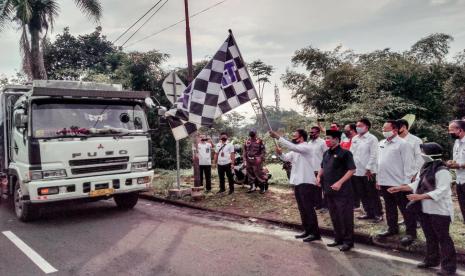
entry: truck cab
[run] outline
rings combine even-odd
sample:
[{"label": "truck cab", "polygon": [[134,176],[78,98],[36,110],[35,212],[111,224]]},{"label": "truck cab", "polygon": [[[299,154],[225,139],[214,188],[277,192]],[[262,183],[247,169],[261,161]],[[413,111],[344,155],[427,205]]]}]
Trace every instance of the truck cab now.
[{"label": "truck cab", "polygon": [[133,91],[123,91],[119,85],[61,81],[36,81],[30,86],[6,86],[0,94],[1,107],[0,124],[1,137],[0,142],[0,195],[4,198],[13,198],[15,213],[20,220],[27,221],[37,217],[40,209],[53,202],[77,200],[93,200],[113,198],[119,208],[127,209],[135,206],[138,199],[138,193],[147,189],[151,184],[153,175],[152,164],[151,144],[144,101],[150,96],[149,92]]}]

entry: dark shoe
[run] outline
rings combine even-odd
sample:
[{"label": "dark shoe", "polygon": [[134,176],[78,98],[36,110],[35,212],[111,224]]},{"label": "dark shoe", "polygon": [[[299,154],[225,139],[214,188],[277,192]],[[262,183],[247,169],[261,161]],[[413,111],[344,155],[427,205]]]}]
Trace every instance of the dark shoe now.
[{"label": "dark shoe", "polygon": [[247,193],[251,193],[255,192],[256,188],[254,185],[253,187],[249,188],[249,191],[248,189]]},{"label": "dark shoe", "polygon": [[376,216],[373,218],[373,222],[375,223],[379,223],[383,221],[383,216]]},{"label": "dark shoe", "polygon": [[415,238],[414,237],[410,235],[405,235],[407,236],[402,237],[400,241],[401,245],[405,247],[410,245],[414,242]]},{"label": "dark shoe", "polygon": [[261,194],[265,194],[266,190],[260,190],[259,194],[260,193]]},{"label": "dark shoe", "polygon": [[330,243],[325,246],[329,247],[334,247],[344,244],[342,242],[338,242],[334,241],[333,243]]},{"label": "dark shoe", "polygon": [[204,193],[209,194],[207,193],[211,193],[211,190],[205,190]]},{"label": "dark shoe", "polygon": [[299,239],[304,238],[310,235],[310,233],[304,232],[303,233],[295,236],[296,239]]},{"label": "dark shoe", "polygon": [[417,268],[425,269],[439,266],[439,263],[435,264],[431,263],[420,262],[422,263],[417,264]]},{"label": "dark shoe", "polygon": [[220,190],[216,193],[219,194],[221,194],[225,192],[225,190]]},{"label": "dark shoe", "polygon": [[354,245],[345,244],[344,243],[340,249],[341,252],[351,251],[349,250],[354,247],[352,246]]},{"label": "dark shoe", "polygon": [[378,237],[388,237],[393,236],[398,234],[398,231],[391,231],[387,230],[389,231],[385,231],[377,234]]},{"label": "dark shoe", "polygon": [[363,216],[358,216],[357,219],[362,220],[368,220],[373,219],[376,217],[365,215],[361,215]]},{"label": "dark shoe", "polygon": [[302,240],[304,241],[302,242],[311,242],[317,240],[321,240],[321,237],[320,236],[310,235],[306,238]]},{"label": "dark shoe", "polygon": [[235,192],[230,190],[228,193],[228,195],[230,195],[234,193]]}]

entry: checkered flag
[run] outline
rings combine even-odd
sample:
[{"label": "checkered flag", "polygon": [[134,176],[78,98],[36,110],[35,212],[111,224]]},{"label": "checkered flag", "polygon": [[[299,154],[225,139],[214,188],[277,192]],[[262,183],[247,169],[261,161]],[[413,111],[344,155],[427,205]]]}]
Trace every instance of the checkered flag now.
[{"label": "checkered flag", "polygon": [[231,33],[214,56],[178,99],[173,108],[166,113],[168,121],[172,129],[175,139],[179,140],[184,138],[195,132],[199,126],[211,127],[215,119],[237,107],[256,98],[256,92],[251,79],[233,36]]}]

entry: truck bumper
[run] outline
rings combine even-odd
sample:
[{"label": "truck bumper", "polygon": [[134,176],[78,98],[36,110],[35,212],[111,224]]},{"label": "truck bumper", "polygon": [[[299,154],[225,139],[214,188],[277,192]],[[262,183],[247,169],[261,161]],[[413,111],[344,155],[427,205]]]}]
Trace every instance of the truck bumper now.
[{"label": "truck bumper", "polygon": [[[25,184],[27,190],[29,195],[29,199],[30,203],[41,203],[62,201],[69,200],[89,198],[109,197],[116,194],[135,192],[139,192],[147,190],[151,185],[154,173],[152,169],[151,171],[135,172],[120,174],[96,176],[71,179],[66,179],[42,181],[32,181]],[[56,194],[46,194],[42,193],[48,188],[50,191],[58,189],[60,191]]]}]

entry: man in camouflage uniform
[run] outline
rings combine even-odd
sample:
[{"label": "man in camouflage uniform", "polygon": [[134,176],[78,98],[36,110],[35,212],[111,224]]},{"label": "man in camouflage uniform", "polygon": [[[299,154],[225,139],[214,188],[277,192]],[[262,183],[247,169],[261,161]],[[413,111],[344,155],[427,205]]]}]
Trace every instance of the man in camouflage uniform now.
[{"label": "man in camouflage uniform", "polygon": [[244,147],[244,161],[246,162],[248,182],[250,186],[248,193],[254,192],[256,189],[255,183],[260,187],[260,193],[265,193],[265,184],[266,180],[263,171],[263,164],[265,157],[265,146],[262,140],[258,138],[257,139],[256,130],[251,130],[249,133],[249,139],[246,140]]}]

